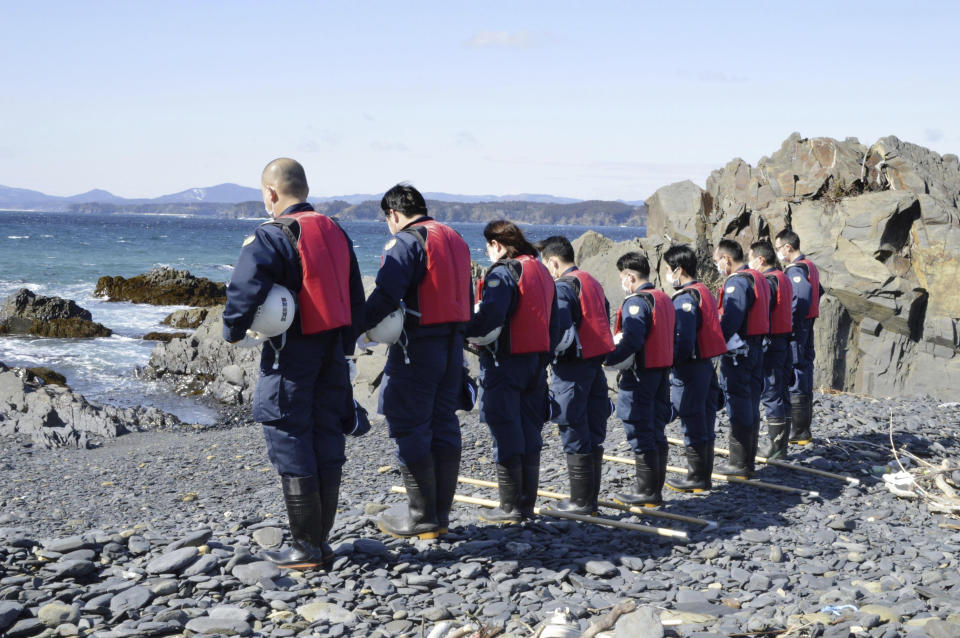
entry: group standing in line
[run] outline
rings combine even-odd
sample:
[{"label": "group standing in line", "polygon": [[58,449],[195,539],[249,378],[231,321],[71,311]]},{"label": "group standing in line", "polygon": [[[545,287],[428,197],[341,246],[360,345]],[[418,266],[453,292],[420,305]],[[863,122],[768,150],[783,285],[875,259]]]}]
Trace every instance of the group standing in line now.
[{"label": "group standing in line", "polygon": [[[382,514],[377,526],[392,537],[430,539],[447,534],[460,465],[461,439],[457,410],[464,407],[464,349],[479,355],[479,414],[491,432],[500,506],[478,512],[481,520],[495,524],[517,523],[534,517],[545,422],[558,425],[568,469],[571,495],[553,506],[561,512],[597,514],[606,425],[614,407],[608,397],[606,370],[617,370],[617,410],[636,461],[636,490],[612,496],[622,504],[661,506],[663,486],[684,492],[709,492],[713,473],[750,478],[757,456],[784,457],[788,442],[811,442],[813,330],[822,291],[816,266],[800,252],[800,238],[789,229],[750,246],[747,262],[739,242],[721,239],[712,257],[723,280],[718,300],[697,277],[700,264],[691,246],[673,245],[662,255],[660,279],[676,290],[672,296],[652,285],[649,259],[639,252],[624,253],[616,263],[625,296],[611,332],[609,304],[599,281],[576,265],[574,250],[567,237],[553,236],[534,247],[516,224],[503,220],[488,223],[483,234],[491,265],[473,288],[469,246],[455,230],[430,218],[424,198],[414,187],[399,183],[384,194],[380,205],[392,236],[384,247],[374,290],[366,299],[352,242],[336,221],[312,209],[303,167],[285,157],[267,164],[261,179],[265,207],[271,218],[245,241],[230,281],[223,318],[223,337],[232,344],[242,341],[273,285],[282,285],[297,295],[293,325],[265,342],[253,404],[253,418],[263,424],[269,459],[280,475],[291,539],[289,547],[266,555],[282,567],[329,568],[334,555],[327,540],[335,518],[347,434],[362,433],[352,391],[349,357],[387,322],[397,323],[397,340],[389,347],[377,404],[393,440],[407,496],[407,508]],[[663,428],[676,417],[683,428],[688,472],[685,478],[666,481],[667,443]],[[715,412],[725,403],[730,421],[730,461],[714,469]],[[769,441],[760,449],[760,403],[766,412]]]}]

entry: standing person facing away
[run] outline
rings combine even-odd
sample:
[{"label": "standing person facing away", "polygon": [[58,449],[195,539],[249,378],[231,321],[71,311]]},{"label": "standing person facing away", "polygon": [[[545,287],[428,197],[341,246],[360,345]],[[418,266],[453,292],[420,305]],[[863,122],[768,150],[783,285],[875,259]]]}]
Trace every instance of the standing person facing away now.
[{"label": "standing person facing away", "polygon": [[233,344],[243,339],[258,309],[273,285],[282,285],[298,296],[297,310],[291,327],[282,335],[270,339],[262,348],[260,373],[253,401],[253,418],[262,423],[269,459],[280,475],[292,542],[288,549],[266,553],[267,559],[289,568],[330,567],[334,554],[326,541],[335,519],[345,446],[343,422],[354,420],[345,407],[352,405],[352,393],[345,353],[352,354],[364,300],[362,280],[350,239],[334,220],[317,212],[307,203],[308,185],[302,165],[292,159],[282,158],[270,162],[263,170],[261,184],[266,211],[272,219],[258,227],[255,234],[245,240],[229,284],[223,318],[223,337]]}]

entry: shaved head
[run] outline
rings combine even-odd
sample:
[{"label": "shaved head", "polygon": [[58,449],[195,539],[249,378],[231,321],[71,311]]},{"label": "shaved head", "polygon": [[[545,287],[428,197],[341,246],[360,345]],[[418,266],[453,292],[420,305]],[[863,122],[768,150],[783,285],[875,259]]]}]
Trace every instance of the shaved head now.
[{"label": "shaved head", "polygon": [[309,192],[305,171],[300,163],[290,158],[278,158],[267,164],[262,173],[262,184],[275,189],[280,196],[305,201]]}]

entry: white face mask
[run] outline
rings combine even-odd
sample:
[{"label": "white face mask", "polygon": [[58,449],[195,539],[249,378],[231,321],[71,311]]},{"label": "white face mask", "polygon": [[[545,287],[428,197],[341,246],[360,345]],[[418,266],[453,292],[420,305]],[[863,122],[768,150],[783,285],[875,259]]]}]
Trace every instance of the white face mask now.
[{"label": "white face mask", "polygon": [[721,276],[725,276],[727,274],[726,273],[721,262],[717,261],[716,263],[715,261],[715,268],[716,266],[718,272]]},{"label": "white face mask", "polygon": [[633,290],[632,280],[628,277],[622,277],[621,280],[621,287],[623,291],[627,294],[632,294]]},{"label": "white face mask", "polygon": [[669,282],[671,286],[676,289],[679,289],[682,284],[681,279],[681,275],[678,270],[675,270],[670,272]]},{"label": "white face mask", "polygon": [[499,258],[499,253],[496,248],[493,244],[487,244],[486,249],[487,255],[489,260],[491,264],[495,263]]},{"label": "white face mask", "polygon": [[784,262],[784,263],[788,261],[787,256],[781,252],[777,252],[777,257],[779,261]]}]

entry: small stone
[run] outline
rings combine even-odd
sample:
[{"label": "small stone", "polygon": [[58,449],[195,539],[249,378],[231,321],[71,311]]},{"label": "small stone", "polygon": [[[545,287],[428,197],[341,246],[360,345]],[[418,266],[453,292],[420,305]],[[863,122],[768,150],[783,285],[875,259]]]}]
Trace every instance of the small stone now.
[{"label": "small stone", "polygon": [[612,562],[603,560],[594,560],[586,562],[585,569],[587,573],[603,577],[610,577],[618,575],[619,571]]},{"label": "small stone", "polygon": [[769,543],[771,536],[769,532],[762,530],[744,530],[741,534],[741,538],[746,541],[754,543]]},{"label": "small stone", "polygon": [[701,559],[706,560],[711,560],[717,558],[719,555],[719,550],[715,548],[711,547],[707,547],[700,552]]},{"label": "small stone", "polygon": [[200,556],[198,560],[182,571],[182,576],[186,578],[207,573],[216,568],[220,561],[214,556],[209,554],[205,554]]},{"label": "small stone", "polygon": [[254,585],[263,580],[271,580],[280,576],[281,572],[277,565],[268,561],[258,561],[250,563],[242,564],[234,566],[231,573],[246,586]]},{"label": "small stone", "polygon": [[226,605],[222,605],[212,608],[209,612],[210,618],[226,619],[241,622],[245,622],[251,619],[252,615],[249,610],[239,607]]},{"label": "small stone", "polygon": [[923,629],[929,638],[956,638],[960,633],[960,624],[957,624],[939,619],[932,619],[925,624]]},{"label": "small stone", "polygon": [[386,578],[375,578],[368,581],[366,584],[373,594],[379,597],[387,596],[396,592],[395,586]]},{"label": "small stone", "polygon": [[116,615],[128,610],[139,610],[147,606],[153,599],[154,595],[152,591],[144,586],[138,585],[124,591],[120,592],[111,598],[109,606],[112,613]]},{"label": "small stone", "polygon": [[73,578],[87,575],[96,571],[96,566],[92,561],[86,560],[68,560],[66,561],[59,561],[50,565],[45,568],[53,572],[53,579],[66,578]]},{"label": "small stone", "polygon": [[151,574],[172,573],[177,573],[195,561],[198,554],[197,548],[191,546],[181,548],[164,554],[150,561],[146,567],[146,571]]},{"label": "small stone", "polygon": [[441,607],[432,607],[425,610],[422,615],[427,621],[436,622],[450,619],[453,617],[449,609]]},{"label": "small stone", "polygon": [[336,624],[353,625],[356,621],[356,615],[353,613],[333,603],[325,602],[314,602],[296,608],[298,614],[310,623],[320,620],[324,620],[331,624]]},{"label": "small stone", "polygon": [[4,600],[0,600],[0,632],[13,624],[23,611],[24,607],[22,604],[16,602]]},{"label": "small stone", "polygon": [[187,630],[200,634],[218,634],[246,636],[253,632],[249,624],[245,622],[232,620],[227,618],[218,618],[206,616],[192,619],[186,625]]},{"label": "small stone", "polygon": [[847,519],[839,517],[832,518],[826,526],[833,530],[844,531],[851,531],[855,529],[856,525],[855,521],[852,519]]},{"label": "small stone", "polygon": [[769,560],[774,563],[778,563],[783,560],[783,556],[782,549],[777,545],[772,545],[770,551]]},{"label": "small stone", "polygon": [[375,539],[365,538],[358,538],[354,543],[354,551],[368,555],[379,556],[386,555],[389,551],[385,544],[381,541]]},{"label": "small stone", "polygon": [[393,635],[399,635],[407,633],[414,625],[411,621],[403,619],[390,621],[383,627]]},{"label": "small stone", "polygon": [[252,535],[255,542],[264,548],[275,548],[281,545],[283,538],[283,531],[277,527],[266,527],[255,530]]},{"label": "small stone", "polygon": [[877,604],[867,604],[859,608],[860,613],[871,614],[877,614],[883,622],[899,622],[900,616],[896,611],[889,607]]},{"label": "small stone", "polygon": [[659,614],[655,608],[649,607],[642,607],[620,617],[616,622],[614,634],[615,638],[663,638],[664,631]]},{"label": "small stone", "polygon": [[46,627],[57,627],[62,624],[67,623],[76,623],[80,618],[80,612],[79,607],[72,605],[68,605],[58,601],[42,605],[36,614],[39,619]]}]

